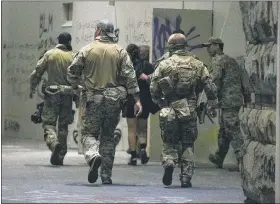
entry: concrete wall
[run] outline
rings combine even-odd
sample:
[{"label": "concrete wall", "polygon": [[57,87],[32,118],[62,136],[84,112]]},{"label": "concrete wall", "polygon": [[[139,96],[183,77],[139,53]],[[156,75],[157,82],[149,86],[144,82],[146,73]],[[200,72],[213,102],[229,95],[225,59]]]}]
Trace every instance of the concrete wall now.
[{"label": "concrete wall", "polygon": [[[44,50],[44,48],[37,48],[42,39],[49,39],[50,36],[54,42],[57,35],[63,30],[67,30],[73,35],[73,45],[74,49],[78,49],[85,44],[92,38],[95,26],[94,21],[104,18],[112,19],[120,30],[120,37],[119,42],[124,47],[130,43],[143,44],[152,45],[152,33],[151,26],[153,8],[196,9],[209,10],[213,10],[214,13],[213,34],[219,37],[224,26],[222,38],[225,43],[225,52],[233,56],[243,55],[245,51],[245,38],[242,29],[241,17],[238,2],[195,2],[115,2],[115,7],[109,6],[104,2],[75,2],[73,9],[73,23],[69,27],[61,26],[64,24],[62,2],[3,2],[3,17],[9,20],[3,21],[2,48],[2,60],[3,111],[2,137],[31,138],[35,140],[42,140],[42,132],[41,125],[36,125],[30,122],[30,116],[35,110],[36,101],[28,99],[28,79],[29,75],[34,68],[39,56]],[[197,141],[196,154],[204,160],[207,160],[208,153],[215,150],[216,144],[217,125],[209,124],[201,127],[200,136]],[[161,147],[160,144],[159,129],[151,130],[152,140],[152,159],[158,161]],[[45,27],[48,27],[48,15],[52,14],[52,27],[40,36],[40,14],[46,14],[46,19]],[[127,140],[127,129],[125,120],[121,120],[121,125],[124,135],[117,150],[124,150],[128,147]],[[151,116],[153,127],[158,127],[157,116]],[[233,157],[231,153],[225,162],[234,162]],[[70,146],[76,147],[72,140],[72,133],[70,130]],[[135,25],[140,21],[144,22],[141,26],[136,28]],[[70,129],[75,129],[74,124]],[[133,32],[137,30],[137,35]],[[27,43],[31,45],[25,47]]]},{"label": "concrete wall", "polygon": [[56,44],[56,38],[62,30],[63,17],[61,11],[62,3],[20,2],[2,2],[2,13],[5,20],[2,21],[3,30],[2,35],[2,88],[3,99],[2,102],[2,112],[3,116],[2,129],[2,136],[4,139],[9,137],[24,138],[28,138],[42,141],[43,137],[41,126],[31,123],[30,116],[35,110],[36,106],[35,100],[28,99],[29,93],[29,76],[34,69],[40,55],[44,50],[49,48]]}]

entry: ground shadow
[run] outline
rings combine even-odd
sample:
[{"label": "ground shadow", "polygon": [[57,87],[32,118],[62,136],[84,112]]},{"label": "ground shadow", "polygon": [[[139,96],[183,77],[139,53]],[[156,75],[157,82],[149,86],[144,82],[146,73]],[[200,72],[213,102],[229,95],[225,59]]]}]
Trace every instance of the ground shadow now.
[{"label": "ground shadow", "polygon": [[189,191],[198,191],[196,190],[205,191],[223,191],[232,190],[236,190],[240,191],[241,189],[242,188],[228,187],[217,187],[209,186],[211,187],[203,186],[193,186],[190,188],[181,188],[181,186],[179,185],[176,185],[172,186],[164,186],[165,189],[185,189]]},{"label": "ground shadow", "polygon": [[71,186],[79,186],[94,187],[146,187],[150,185],[129,184],[114,183],[109,185],[99,183],[95,184],[83,183],[68,183],[64,185]]},{"label": "ground shadow", "polygon": [[78,164],[66,164],[62,166],[47,164],[24,164],[24,166],[31,167],[42,167],[57,168],[72,167],[80,167],[78,166],[85,167],[89,165],[82,163]]}]

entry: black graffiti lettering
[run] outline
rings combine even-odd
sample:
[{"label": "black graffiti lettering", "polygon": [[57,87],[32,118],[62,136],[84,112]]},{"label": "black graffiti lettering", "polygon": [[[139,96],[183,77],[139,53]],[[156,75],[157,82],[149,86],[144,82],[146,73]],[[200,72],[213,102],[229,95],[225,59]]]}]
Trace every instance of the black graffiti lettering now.
[{"label": "black graffiti lettering", "polygon": [[47,26],[46,23],[46,15],[44,14],[40,14],[40,18],[39,19],[40,23],[39,30],[39,38],[41,38],[42,37],[44,33],[48,33],[48,32],[53,30],[53,16],[54,15],[50,14],[48,16]]},{"label": "black graffiti lettering", "polygon": [[51,14],[49,14],[48,21],[48,31],[52,31],[53,29],[53,15]]},{"label": "black graffiti lettering", "polygon": [[20,128],[20,124],[16,121],[8,119],[5,119],[4,124],[4,129],[7,130],[11,130],[17,132],[18,132]]},{"label": "black graffiti lettering", "polygon": [[42,34],[46,31],[44,30],[45,28],[45,15],[44,14],[40,14],[40,19],[39,17],[40,22],[39,26],[40,24],[39,31],[39,36],[41,39]]}]

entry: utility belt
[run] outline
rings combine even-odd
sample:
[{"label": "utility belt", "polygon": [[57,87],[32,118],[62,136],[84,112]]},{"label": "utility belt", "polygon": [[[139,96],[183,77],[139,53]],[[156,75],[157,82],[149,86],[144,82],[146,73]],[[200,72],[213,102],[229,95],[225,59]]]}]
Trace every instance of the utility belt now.
[{"label": "utility belt", "polygon": [[108,83],[104,88],[96,89],[87,89],[87,90],[84,95],[85,95],[86,99],[87,102],[92,101],[101,101],[104,97],[107,101],[111,101],[116,103],[120,102],[121,105],[125,103],[127,95],[127,92],[125,87],[121,86],[117,86],[110,83]]},{"label": "utility belt", "polygon": [[95,88],[91,89],[92,88],[88,89],[86,90],[95,94],[103,94],[107,89],[111,89],[121,87],[119,86],[114,85],[111,83],[107,83],[105,87],[104,88],[100,88],[96,89]]},{"label": "utility belt", "polygon": [[174,96],[170,97],[166,99],[163,99],[167,101],[168,106],[172,105],[172,103],[173,103],[180,100],[185,99],[188,103],[190,105],[194,105],[194,106],[196,105],[196,101],[194,100],[189,100],[188,97],[177,96]]}]

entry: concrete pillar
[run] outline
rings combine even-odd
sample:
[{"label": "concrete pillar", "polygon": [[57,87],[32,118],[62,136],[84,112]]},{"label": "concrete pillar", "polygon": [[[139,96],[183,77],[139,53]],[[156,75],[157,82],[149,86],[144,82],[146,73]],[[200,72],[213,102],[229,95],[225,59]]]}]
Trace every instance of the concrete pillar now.
[{"label": "concrete pillar", "polygon": [[276,161],[275,182],[275,203],[280,203],[280,5],[279,0],[277,5],[278,15],[278,25],[277,44],[277,93],[277,98],[276,117],[276,156],[275,163]]}]

